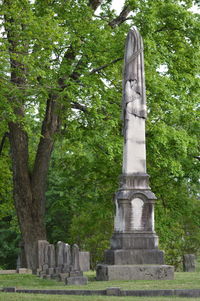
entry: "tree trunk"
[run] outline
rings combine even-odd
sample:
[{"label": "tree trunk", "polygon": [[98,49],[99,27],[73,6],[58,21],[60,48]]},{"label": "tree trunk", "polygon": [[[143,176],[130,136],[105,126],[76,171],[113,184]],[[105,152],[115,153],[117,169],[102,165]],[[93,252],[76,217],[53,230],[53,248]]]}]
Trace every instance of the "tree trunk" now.
[{"label": "tree trunk", "polygon": [[26,255],[27,267],[31,269],[35,272],[37,267],[36,244],[38,239],[46,239],[46,234],[45,230],[42,206],[40,201],[34,197],[34,192],[32,188],[31,179],[28,168],[28,138],[26,132],[22,129],[20,125],[16,123],[9,123],[10,135],[10,141],[12,158],[13,170],[13,189],[15,205],[18,218],[19,224],[23,239],[24,243],[25,251]]},{"label": "tree trunk", "polygon": [[[23,128],[23,125],[18,122],[9,122],[9,128],[10,132],[9,135],[11,148],[13,171],[14,197],[15,205],[24,244],[27,266],[29,268],[35,273],[37,268],[37,241],[46,239],[46,233],[44,219],[45,198],[46,184],[48,169],[54,142],[54,134],[59,127],[59,119],[57,109],[56,97],[50,95],[47,103],[46,112],[43,123],[42,128],[40,141],[38,147],[34,164],[33,171],[29,171],[28,158],[28,137],[26,132]],[[18,116],[23,116],[23,108],[21,107],[16,110],[15,114]]]}]

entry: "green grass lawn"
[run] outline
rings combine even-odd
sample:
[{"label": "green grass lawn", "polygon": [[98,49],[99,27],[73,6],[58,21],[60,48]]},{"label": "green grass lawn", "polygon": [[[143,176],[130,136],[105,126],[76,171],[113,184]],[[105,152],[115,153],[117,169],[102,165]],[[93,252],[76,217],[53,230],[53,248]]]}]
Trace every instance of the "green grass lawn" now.
[{"label": "green grass lawn", "polygon": [[[18,274],[6,275],[0,275],[0,288],[5,287],[27,288],[32,289],[101,289],[105,289],[109,287],[119,287],[122,289],[127,289],[131,290],[142,289],[142,290],[149,289],[191,289],[200,288],[200,272],[188,273],[179,272],[175,273],[175,280],[164,280],[156,281],[152,280],[146,281],[141,280],[129,281],[95,281],[95,272],[90,271],[90,272],[85,273],[89,280],[88,284],[83,286],[67,286],[63,283],[52,280],[45,280],[33,275]],[[49,295],[35,294],[4,293],[0,292],[0,301],[63,301],[136,301],[182,301],[184,300],[195,301],[199,298],[166,297],[123,297],[93,296]]]},{"label": "green grass lawn", "polygon": [[195,301],[199,300],[197,298],[193,298],[163,297],[118,297],[96,296],[69,296],[43,295],[26,294],[6,293],[0,293],[0,301],[173,301],[187,301],[187,300],[191,301]]},{"label": "green grass lawn", "polygon": [[10,275],[0,275],[0,287],[10,287],[40,289],[101,289],[105,289],[109,287],[119,287],[122,289],[136,290],[137,289],[192,289],[200,289],[200,272],[189,273],[179,272],[175,273],[175,280],[146,280],[116,281],[95,281],[95,272],[88,272],[84,274],[89,278],[88,285],[80,286],[68,286],[64,285],[64,283],[53,280],[45,280],[33,275],[14,274]]}]

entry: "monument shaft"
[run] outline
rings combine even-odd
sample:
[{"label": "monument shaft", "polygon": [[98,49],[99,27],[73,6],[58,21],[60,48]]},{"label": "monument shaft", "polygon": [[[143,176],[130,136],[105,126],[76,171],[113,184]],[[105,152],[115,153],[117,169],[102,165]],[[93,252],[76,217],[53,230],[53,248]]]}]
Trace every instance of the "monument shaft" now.
[{"label": "monument shaft", "polygon": [[124,144],[123,153],[123,164],[120,187],[116,195],[116,202],[115,229],[111,241],[111,245],[110,249],[105,251],[105,259],[104,264],[97,265],[97,280],[158,279],[173,279],[173,267],[164,265],[164,253],[158,249],[158,237],[154,230],[154,205],[156,198],[149,186],[149,177],[146,172],[146,152],[145,133],[146,105],[146,98],[144,69],[143,46],[142,38],[136,29],[131,29],[128,34],[126,42],[124,61],[123,90],[123,103],[122,107],[123,123]]},{"label": "monument shaft", "polygon": [[144,74],[144,66],[143,47],[143,43],[139,32],[133,29],[129,33],[127,37],[126,45],[125,49],[124,66],[123,89],[123,111],[124,133],[124,140],[123,163],[123,174],[129,174],[141,172],[144,173],[146,172],[146,159],[145,136],[146,101],[145,83]]},{"label": "monument shaft", "polygon": [[[139,33],[136,29],[132,29],[127,36],[124,59],[123,92],[123,100],[122,104],[123,112],[123,128],[124,140],[123,157],[122,180],[120,189],[117,194],[116,205],[115,232],[118,233],[123,233],[136,232],[138,237],[139,232],[144,231],[154,233],[154,204],[155,196],[151,191],[148,185],[148,176],[146,173],[146,152],[145,133],[146,105],[146,98],[143,49],[143,44],[142,39]],[[154,235],[155,247],[157,244],[158,238]]]}]

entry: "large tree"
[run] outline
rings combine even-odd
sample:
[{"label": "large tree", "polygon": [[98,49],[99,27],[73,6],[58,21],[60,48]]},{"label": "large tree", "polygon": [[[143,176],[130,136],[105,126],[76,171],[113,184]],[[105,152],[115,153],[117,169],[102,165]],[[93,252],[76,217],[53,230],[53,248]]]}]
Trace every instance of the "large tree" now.
[{"label": "large tree", "polygon": [[[195,119],[197,115],[197,101],[199,65],[199,16],[191,13],[188,9],[192,7],[192,1],[165,0],[153,1],[125,1],[124,8],[118,17],[111,8],[111,0],[50,1],[4,0],[1,5],[3,18],[1,24],[1,93],[2,128],[8,132],[12,158],[14,202],[25,247],[27,265],[34,270],[37,265],[35,251],[37,239],[46,239],[44,216],[45,212],[45,197],[47,177],[52,152],[56,140],[61,141],[63,136],[68,142],[64,151],[68,155],[80,154],[83,143],[77,145],[77,141],[83,141],[87,134],[92,133],[86,140],[88,145],[96,145],[96,149],[114,158],[119,158],[120,139],[113,139],[114,135],[120,135],[121,70],[125,36],[130,26],[137,25],[144,39],[147,89],[149,112],[149,121],[147,125],[147,136],[149,141],[151,158],[149,162],[149,167],[155,180],[155,192],[159,189],[160,182],[156,180],[160,178],[159,171],[163,172],[163,183],[168,180],[175,182],[180,180],[188,185],[190,179],[196,180],[194,173],[189,173],[188,165],[193,169],[196,163],[194,157],[197,153],[197,126]],[[117,167],[115,174],[115,184],[119,171]],[[113,161],[119,166],[119,159]],[[115,146],[117,150],[117,157],[115,155]],[[96,10],[101,6],[101,11]],[[104,143],[109,140],[109,145]],[[73,150],[72,142],[75,146]]]}]

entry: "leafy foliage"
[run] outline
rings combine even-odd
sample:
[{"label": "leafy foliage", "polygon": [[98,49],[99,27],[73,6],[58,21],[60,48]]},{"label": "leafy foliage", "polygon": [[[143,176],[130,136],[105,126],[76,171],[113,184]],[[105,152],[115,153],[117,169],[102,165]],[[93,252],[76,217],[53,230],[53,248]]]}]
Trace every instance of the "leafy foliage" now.
[{"label": "leafy foliage", "polygon": [[[93,254],[92,261],[93,268],[101,257],[112,232],[114,211],[113,204],[113,195],[118,186],[118,177],[121,172],[122,144],[120,115],[122,91],[122,61],[125,37],[131,25],[137,26],[144,38],[145,68],[148,107],[147,134],[147,157],[148,171],[151,176],[151,186],[158,199],[156,209],[156,228],[160,238],[161,247],[165,249],[168,262],[180,267],[182,254],[186,252],[198,252],[200,239],[198,231],[200,220],[199,199],[199,163],[195,157],[199,155],[199,71],[200,52],[199,44],[200,28],[199,15],[189,12],[193,1],[163,0],[153,1],[133,0],[125,1],[132,11],[128,18],[128,23],[124,20],[116,26],[111,26],[111,21],[117,17],[115,11],[111,9],[111,1],[103,1],[100,12],[94,12],[86,0],[74,1],[40,1],[5,1],[1,5],[2,14],[7,16],[0,24],[2,31],[0,38],[1,61],[0,66],[0,86],[1,136],[6,132],[10,121],[20,123],[29,137],[29,167],[31,175],[39,141],[41,137],[41,125],[45,117],[46,105],[49,95],[55,97],[58,104],[57,111],[61,125],[60,130],[50,138],[56,141],[50,167],[47,193],[46,216],[47,233],[50,241],[62,240],[79,243],[81,248],[90,250]],[[12,189],[9,157],[7,153],[5,162],[3,156],[0,165],[3,176],[0,183],[1,207],[1,220],[6,216],[14,216],[13,211]],[[23,74],[23,84],[17,86],[9,79],[14,67],[10,63],[10,59],[18,62],[19,67],[14,70],[19,75]],[[12,39],[16,44],[15,51],[10,51],[8,36],[9,31],[13,34]],[[24,111],[23,117],[16,114],[16,109],[22,106]]]}]

